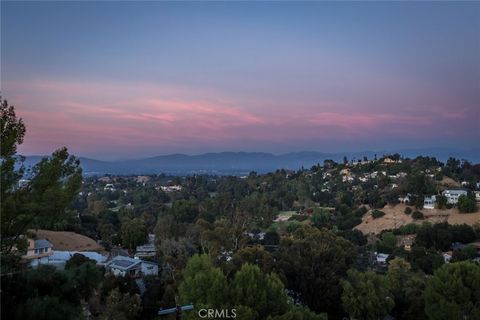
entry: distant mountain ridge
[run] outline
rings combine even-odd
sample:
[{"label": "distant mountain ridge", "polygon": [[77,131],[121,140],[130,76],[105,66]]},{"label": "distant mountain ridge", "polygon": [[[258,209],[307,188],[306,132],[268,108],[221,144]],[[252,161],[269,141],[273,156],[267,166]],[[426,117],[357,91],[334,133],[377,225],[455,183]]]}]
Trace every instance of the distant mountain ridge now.
[{"label": "distant mountain ridge", "polygon": [[[278,169],[297,170],[303,167],[308,168],[318,163],[322,164],[324,160],[329,159],[339,162],[346,156],[350,160],[363,159],[364,155],[369,159],[373,159],[376,154],[379,158],[385,154],[399,153],[403,156],[412,158],[420,155],[427,156],[433,156],[442,161],[446,161],[450,156],[476,163],[480,162],[480,148],[471,150],[423,149],[399,150],[395,151],[389,150],[350,152],[326,153],[314,151],[292,152],[278,155],[260,152],[230,152],[208,153],[198,155],[172,154],[139,159],[115,161],[104,161],[83,157],[79,157],[85,175],[93,175],[116,174],[120,175],[143,174],[158,174],[162,173],[174,175],[197,174],[215,174],[224,175],[228,174],[237,175],[247,174],[252,171],[263,173],[274,171]],[[25,165],[32,166],[41,160],[45,156],[26,156]]]}]

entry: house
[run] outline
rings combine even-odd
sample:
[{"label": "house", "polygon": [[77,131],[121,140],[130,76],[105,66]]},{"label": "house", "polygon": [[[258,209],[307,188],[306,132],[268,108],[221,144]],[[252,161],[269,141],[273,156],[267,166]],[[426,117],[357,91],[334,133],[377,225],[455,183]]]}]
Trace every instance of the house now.
[{"label": "house", "polygon": [[462,195],[467,196],[467,194],[468,194],[466,190],[458,189],[447,189],[442,192],[442,193],[447,199],[447,203],[450,204],[457,204],[458,202],[459,197]]},{"label": "house", "polygon": [[172,186],[160,186],[161,190],[165,192],[173,192],[180,191],[182,190],[182,186],[180,185],[174,185]]},{"label": "house", "polygon": [[408,235],[400,235],[396,236],[397,244],[397,246],[402,247],[405,251],[410,252],[416,236],[415,234],[413,234]]},{"label": "house", "polygon": [[158,275],[159,269],[158,264],[148,261],[143,261],[142,259],[141,267],[141,271],[143,275],[151,275],[155,276]]},{"label": "house", "polygon": [[44,239],[32,240],[34,239],[28,239],[28,247],[26,255],[22,256],[26,259],[40,259],[42,258],[51,256],[53,253],[53,245],[48,240]]},{"label": "house", "polygon": [[377,265],[382,266],[386,266],[387,264],[387,260],[390,254],[380,253],[375,252],[376,262]]},{"label": "house", "polygon": [[451,251],[446,251],[448,252],[443,252],[443,254],[442,255],[445,263],[449,263],[451,260],[453,256],[453,252]]},{"label": "house", "polygon": [[109,183],[110,184],[106,184],[104,188],[104,191],[108,191],[113,192],[115,191],[115,188],[113,184]]},{"label": "house", "polygon": [[430,196],[426,196],[424,199],[424,203],[423,208],[426,209],[433,209],[435,208],[436,200],[436,196],[434,195]]},{"label": "house", "polygon": [[136,251],[135,256],[136,259],[144,257],[154,257],[156,254],[156,248],[155,244],[156,238],[155,234],[148,234],[148,242],[145,244],[136,247]]},{"label": "house", "polygon": [[396,161],[392,159],[387,157],[387,159],[386,157],[383,161],[383,163],[387,164],[391,164],[396,163]]},{"label": "house", "polygon": [[411,194],[408,194],[404,197],[399,197],[398,199],[400,203],[409,204],[411,201]]},{"label": "house", "polygon": [[154,257],[156,254],[156,248],[154,244],[150,243],[139,246],[137,246],[136,249],[135,258],[150,257]]},{"label": "house", "polygon": [[475,200],[478,202],[480,202],[480,191],[476,191],[474,192],[475,198]]},{"label": "house", "polygon": [[127,275],[133,278],[137,278],[141,277],[145,275],[158,275],[158,266],[156,263],[144,261],[140,259],[134,259],[129,257],[121,256],[116,256],[109,262],[105,265],[107,269],[112,273],[117,276],[125,276]]}]

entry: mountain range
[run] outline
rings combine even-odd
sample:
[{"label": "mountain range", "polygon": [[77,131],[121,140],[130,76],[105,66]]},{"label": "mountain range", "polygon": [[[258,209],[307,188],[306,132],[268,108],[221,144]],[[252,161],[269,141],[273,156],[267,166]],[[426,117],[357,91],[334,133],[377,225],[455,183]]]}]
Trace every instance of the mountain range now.
[{"label": "mountain range", "polygon": [[[83,157],[79,157],[83,171],[85,175],[95,175],[114,174],[121,175],[144,174],[158,174],[163,173],[173,175],[202,174],[235,175],[242,175],[254,171],[261,173],[273,171],[278,169],[297,170],[302,167],[308,168],[318,163],[322,164],[324,160],[329,159],[339,162],[346,156],[350,161],[364,158],[373,159],[376,155],[380,157],[385,154],[399,153],[404,157],[412,158],[420,155],[427,156],[433,156],[442,161],[446,161],[450,156],[476,163],[480,162],[480,149],[459,150],[437,149],[387,150],[337,153],[326,153],[314,151],[294,152],[277,155],[260,152],[231,152],[209,153],[195,155],[175,154],[129,160],[105,161]],[[25,165],[29,167],[34,165],[45,156],[26,156]]]}]

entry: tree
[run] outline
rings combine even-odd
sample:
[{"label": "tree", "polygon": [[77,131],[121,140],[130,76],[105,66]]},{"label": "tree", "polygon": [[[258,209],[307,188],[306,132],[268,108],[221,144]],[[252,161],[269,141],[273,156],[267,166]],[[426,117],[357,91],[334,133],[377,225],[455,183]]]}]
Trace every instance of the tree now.
[{"label": "tree", "polygon": [[122,244],[130,249],[134,249],[137,246],[145,243],[148,233],[143,221],[137,218],[131,220],[123,219],[121,227],[121,233],[120,231],[121,236]]},{"label": "tree", "polygon": [[476,203],[474,198],[470,196],[461,195],[458,199],[458,203],[457,204],[458,208],[461,213],[471,213],[476,211]]},{"label": "tree", "polygon": [[434,274],[427,283],[425,294],[425,310],[430,320],[455,319],[480,319],[480,306],[478,302],[480,301],[480,266],[469,262],[448,263],[436,270]]},{"label": "tree", "polygon": [[261,246],[256,246],[250,247],[243,248],[237,251],[233,256],[231,262],[232,267],[234,271],[240,270],[245,263],[248,263],[258,265],[263,272],[269,273],[273,270],[275,262],[273,257],[271,253],[267,251]]},{"label": "tree", "polygon": [[327,316],[324,314],[317,314],[311,311],[307,308],[297,307],[295,307],[290,309],[289,311],[282,315],[272,317],[268,317],[267,320],[327,320]]},{"label": "tree", "polygon": [[3,257],[16,253],[21,254],[25,244],[22,237],[30,227],[51,227],[73,213],[65,209],[71,205],[80,188],[82,179],[79,160],[69,154],[66,148],[60,149],[53,153],[51,157],[43,159],[30,170],[29,174],[30,180],[20,188],[18,183],[25,173],[25,169],[23,165],[23,157],[17,156],[17,146],[22,143],[25,135],[25,126],[22,119],[17,119],[13,105],[9,106],[7,101],[0,98],[1,104],[0,114],[1,122],[1,162],[0,166],[1,184],[1,250]]},{"label": "tree", "polygon": [[183,273],[183,280],[179,287],[179,292],[182,303],[192,303],[199,308],[205,307],[206,308],[220,308],[226,305],[229,300],[227,281],[224,275],[220,269],[213,266],[208,255],[194,255],[188,262]]},{"label": "tree", "polygon": [[437,195],[436,198],[436,203],[438,208],[441,209],[445,209],[448,201],[446,196],[442,195]]},{"label": "tree", "polygon": [[68,260],[67,261],[65,265],[65,270],[73,269],[74,268],[79,267],[84,264],[87,263],[97,264],[96,263],[96,261],[85,256],[82,254],[76,253]]},{"label": "tree", "polygon": [[381,236],[381,240],[378,244],[378,251],[380,251],[386,253],[392,253],[396,247],[396,239],[395,235],[391,232],[384,232]]},{"label": "tree", "polygon": [[378,275],[372,272],[367,272],[363,273],[355,270],[349,270],[347,279],[342,282],[343,292],[341,300],[344,308],[350,316],[357,319],[374,320],[381,319],[393,309],[394,305],[394,299],[388,288],[387,282],[384,276]]},{"label": "tree", "polygon": [[92,296],[93,292],[98,286],[103,277],[103,272],[94,263],[90,262],[86,262],[78,266],[71,267],[67,270],[67,274],[70,280],[74,285],[78,292],[81,298],[88,300]]},{"label": "tree", "polygon": [[297,294],[299,299],[311,309],[316,312],[339,313],[338,301],[340,297],[340,278],[345,275],[348,268],[352,265],[356,255],[354,247],[349,241],[325,229],[320,230],[314,227],[304,226],[295,231],[291,237],[282,239],[277,256],[277,264],[287,279],[287,288]]},{"label": "tree", "polygon": [[231,303],[236,306],[242,306],[251,310],[251,313],[255,315],[252,319],[264,319],[269,316],[273,316],[285,313],[288,308],[288,299],[283,284],[276,274],[264,274],[257,265],[245,264],[235,275],[231,285]]},{"label": "tree", "polygon": [[105,311],[103,313],[100,317],[100,319],[105,320],[131,320],[136,319],[137,315],[139,315],[142,310],[141,297],[137,294],[122,293],[117,289],[112,290],[107,298]]},{"label": "tree", "polygon": [[75,320],[81,318],[81,308],[76,305],[66,303],[57,297],[45,296],[43,297],[35,297],[27,300],[24,304],[17,306],[17,310],[16,319],[25,319],[48,320]]}]

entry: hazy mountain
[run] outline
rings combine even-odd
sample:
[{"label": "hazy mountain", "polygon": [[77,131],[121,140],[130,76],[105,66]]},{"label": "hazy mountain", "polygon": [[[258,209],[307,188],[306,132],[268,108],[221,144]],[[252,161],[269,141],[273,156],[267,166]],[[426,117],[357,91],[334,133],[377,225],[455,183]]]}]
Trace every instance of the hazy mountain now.
[{"label": "hazy mountain", "polygon": [[[451,156],[461,159],[466,159],[475,163],[480,162],[480,149],[462,150],[432,149],[426,150],[411,149],[394,151],[388,150],[353,152],[336,153],[308,152],[293,152],[279,155],[257,152],[232,152],[208,153],[197,155],[173,154],[133,160],[113,161],[102,161],[88,158],[80,157],[82,167],[86,175],[105,174],[151,174],[162,173],[178,175],[198,173],[223,174],[248,174],[251,170],[261,173],[283,169],[297,170],[302,167],[308,168],[327,159],[342,161],[344,156],[351,160],[361,159],[365,156],[369,159],[373,159],[376,154],[379,158],[384,154],[399,153],[403,156],[412,158],[420,155],[436,157],[443,162]],[[40,161],[43,156],[27,156],[25,163],[29,167]]]}]

